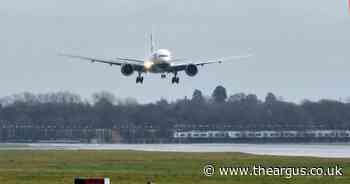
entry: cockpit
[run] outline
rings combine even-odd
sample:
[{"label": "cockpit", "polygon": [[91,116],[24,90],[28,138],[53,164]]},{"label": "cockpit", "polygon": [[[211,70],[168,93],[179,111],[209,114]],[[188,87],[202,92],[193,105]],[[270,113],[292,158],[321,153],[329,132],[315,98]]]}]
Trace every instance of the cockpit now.
[{"label": "cockpit", "polygon": [[169,62],[171,59],[171,54],[168,50],[164,49],[160,49],[156,51],[153,55],[154,60],[162,62]]},{"label": "cockpit", "polygon": [[167,57],[169,57],[169,55],[161,54],[162,55],[158,55],[158,57],[162,58]]}]

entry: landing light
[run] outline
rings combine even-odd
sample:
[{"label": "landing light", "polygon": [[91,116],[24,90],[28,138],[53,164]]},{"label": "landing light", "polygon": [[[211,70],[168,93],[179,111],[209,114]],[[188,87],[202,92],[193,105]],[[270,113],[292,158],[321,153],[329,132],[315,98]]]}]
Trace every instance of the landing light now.
[{"label": "landing light", "polygon": [[148,70],[151,68],[154,63],[150,61],[146,61],[144,64],[145,69]]}]

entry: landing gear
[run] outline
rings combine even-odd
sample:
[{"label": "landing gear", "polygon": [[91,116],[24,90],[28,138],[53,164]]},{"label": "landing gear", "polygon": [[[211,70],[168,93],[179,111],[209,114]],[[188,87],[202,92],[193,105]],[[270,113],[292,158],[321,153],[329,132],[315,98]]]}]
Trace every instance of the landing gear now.
[{"label": "landing gear", "polygon": [[136,83],[138,83],[142,84],[143,83],[143,79],[144,79],[141,75],[141,73],[139,73],[138,77],[136,79]]},{"label": "landing gear", "polygon": [[162,78],[166,78],[166,74],[161,74],[161,78],[164,79]]},{"label": "landing gear", "polygon": [[136,83],[141,83],[142,85],[143,81],[143,77],[137,77],[136,79]]},{"label": "landing gear", "polygon": [[172,80],[172,84],[177,83],[178,85],[179,81],[179,77],[173,77]]},{"label": "landing gear", "polygon": [[172,81],[172,84],[176,83],[177,85],[179,82],[179,77],[177,77],[177,73],[176,72],[174,78],[173,76],[171,83]]}]

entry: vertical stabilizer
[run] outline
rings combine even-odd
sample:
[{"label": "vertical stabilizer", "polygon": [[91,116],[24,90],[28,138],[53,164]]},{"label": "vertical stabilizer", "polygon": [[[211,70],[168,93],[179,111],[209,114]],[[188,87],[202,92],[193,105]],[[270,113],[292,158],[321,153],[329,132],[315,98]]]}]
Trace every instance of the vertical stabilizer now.
[{"label": "vertical stabilizer", "polygon": [[151,33],[150,38],[150,42],[151,46],[150,44],[150,50],[151,54],[154,52],[155,48],[154,42],[153,33]]}]

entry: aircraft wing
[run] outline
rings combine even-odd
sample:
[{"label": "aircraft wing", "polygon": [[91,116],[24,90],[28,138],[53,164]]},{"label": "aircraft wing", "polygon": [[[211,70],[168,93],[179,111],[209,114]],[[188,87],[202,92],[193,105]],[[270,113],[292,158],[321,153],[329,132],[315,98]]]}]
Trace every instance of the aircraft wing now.
[{"label": "aircraft wing", "polygon": [[129,61],[143,64],[145,62],[143,60],[137,59],[127,58],[123,58],[117,57],[116,59],[121,61],[125,61],[128,62]]},{"label": "aircraft wing", "polygon": [[112,66],[115,65],[119,66],[125,64],[129,64],[133,65],[134,69],[138,71],[142,71],[144,67],[143,66],[143,61],[138,59],[124,58],[115,58],[115,60],[109,59],[103,59],[88,57],[75,55],[65,54],[60,54],[60,56],[64,56],[72,58],[74,58],[91,61],[92,62],[103,63],[108,64]]},{"label": "aircraft wing", "polygon": [[240,59],[244,59],[252,56],[252,54],[246,54],[248,55],[234,56],[228,57],[215,59],[201,60],[194,61],[194,62],[189,60],[184,62],[178,63],[179,62],[171,63],[171,70],[173,71],[177,71],[186,70],[184,69],[188,66],[186,65],[192,64],[198,66],[203,66],[209,64],[220,63],[228,61],[236,60]]}]

